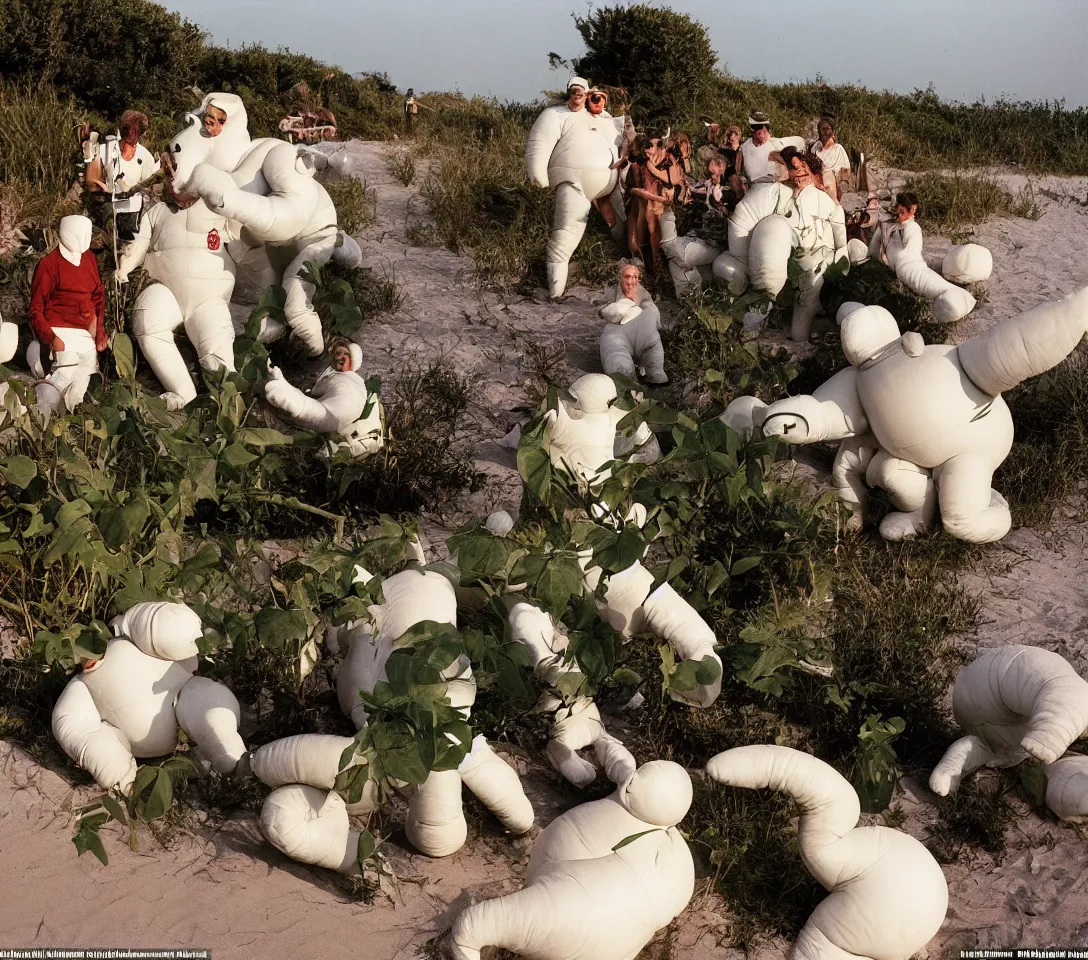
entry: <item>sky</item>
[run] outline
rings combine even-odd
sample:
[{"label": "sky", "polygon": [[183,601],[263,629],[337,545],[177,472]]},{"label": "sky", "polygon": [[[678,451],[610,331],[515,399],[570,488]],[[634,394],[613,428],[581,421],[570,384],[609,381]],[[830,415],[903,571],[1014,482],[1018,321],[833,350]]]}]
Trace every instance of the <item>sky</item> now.
[{"label": "sky", "polygon": [[[672,9],[691,15],[706,27],[722,67],[737,77],[775,82],[822,79],[903,93],[933,85],[941,99],[971,102],[979,98],[1064,99],[1069,107],[1088,106],[1088,0],[837,0],[820,4],[807,0],[671,0]],[[283,46],[353,72],[385,72],[400,89],[457,91],[519,101],[533,101],[545,90],[563,87],[568,72],[549,70],[547,57],[553,51],[567,58],[585,52],[571,14],[585,15],[591,6],[583,0],[275,0],[159,0],[205,29],[216,43],[234,46],[256,42],[273,49]]]}]

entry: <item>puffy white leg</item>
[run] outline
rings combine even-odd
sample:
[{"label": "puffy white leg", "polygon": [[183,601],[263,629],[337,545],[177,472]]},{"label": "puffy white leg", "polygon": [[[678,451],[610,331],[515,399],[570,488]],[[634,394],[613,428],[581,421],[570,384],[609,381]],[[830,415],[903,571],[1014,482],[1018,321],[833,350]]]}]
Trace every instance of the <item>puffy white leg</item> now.
[{"label": "puffy white leg", "polygon": [[978,769],[991,764],[995,758],[988,746],[976,736],[970,735],[958,740],[950,746],[930,776],[929,783],[930,789],[939,796],[946,796],[957,791],[963,778]]},{"label": "puffy white leg", "polygon": [[318,356],[324,349],[323,333],[320,318],[313,307],[312,298],[315,289],[313,285],[303,281],[299,275],[306,262],[325,264],[332,257],[335,249],[335,234],[303,247],[295,258],[284,271],[283,286],[286,293],[285,314],[292,332],[292,336],[309,356]]},{"label": "puffy white leg", "polygon": [[201,367],[213,372],[223,369],[234,372],[234,327],[227,302],[217,299],[211,299],[196,307],[184,323],[186,334],[196,350]]},{"label": "puffy white leg", "polygon": [[748,247],[747,273],[753,288],[764,291],[771,297],[776,297],[788,281],[788,268],[793,242],[793,228],[785,217],[773,214],[759,221],[752,230]]},{"label": "puffy white leg", "polygon": [[866,472],[868,484],[886,489],[899,512],[890,513],[881,521],[880,532],[885,539],[895,541],[911,538],[934,528],[936,519],[937,498],[936,489],[930,471],[908,461],[892,457],[884,451],[877,451]]},{"label": "puffy white leg", "polygon": [[832,468],[832,477],[838,498],[852,513],[849,526],[854,529],[860,528],[868,503],[869,495],[865,480],[866,470],[876,451],[874,438],[850,438],[841,442],[835,457]]},{"label": "puffy white leg", "polygon": [[208,678],[194,677],[182,687],[178,695],[175,710],[179,725],[196,743],[202,755],[219,774],[231,774],[247,750],[239,734],[240,710],[237,699],[227,687]]},{"label": "puffy white leg", "polygon": [[66,349],[56,354],[52,371],[47,379],[35,387],[38,415],[42,422],[47,422],[55,411],[61,408],[70,413],[83,401],[92,376],[98,372],[97,353],[93,337],[87,331],[75,328],[58,328],[58,335],[64,340]]},{"label": "puffy white leg", "polygon": [[299,784],[292,784],[273,791],[266,799],[262,807],[260,822],[262,832],[268,841],[287,856],[301,862],[323,867],[347,874],[358,873],[357,855],[360,832],[351,829],[348,813],[344,801],[338,794]]},{"label": "puffy white leg", "polygon": [[430,773],[426,781],[415,788],[409,801],[409,810],[405,828],[408,839],[416,849],[428,856],[438,858],[453,854],[463,846],[467,837],[467,825],[463,812],[461,790],[461,775],[455,770]]},{"label": "puffy white leg", "polygon": [[802,262],[808,268],[798,279],[798,295],[793,308],[791,319],[791,339],[796,342],[806,342],[810,334],[813,321],[820,308],[820,294],[824,281],[825,262],[822,255],[806,258]]},{"label": "puffy white leg", "polygon": [[631,325],[639,324],[637,362],[643,373],[644,380],[650,385],[661,385],[669,382],[664,367],[665,354],[660,335],[660,315],[656,305],[646,304],[640,317],[633,321]]},{"label": "puffy white leg", "polygon": [[175,332],[184,326],[184,320],[180,307],[172,292],[164,285],[156,283],[146,288],[138,297],[133,312],[132,329],[142,353],[165,390],[162,396],[169,409],[179,410],[196,397],[196,388],[175,342]]},{"label": "puffy white leg", "polygon": [[535,817],[532,806],[525,793],[517,773],[508,763],[495,753],[483,736],[474,737],[471,750],[458,769],[463,782],[476,797],[516,836],[525,833],[532,827]]},{"label": "puffy white leg", "polygon": [[126,737],[120,730],[103,720],[88,688],[81,678],[77,677],[68,683],[58,699],[52,714],[52,731],[55,738],[68,757],[80,767],[88,772],[102,788],[107,790],[117,787],[124,793],[130,792],[137,772],[137,765]]},{"label": "puffy white leg", "polygon": [[731,294],[738,296],[744,292],[748,285],[747,263],[727,251],[722,253],[713,261],[712,270],[714,277],[724,282]]},{"label": "puffy white leg", "polygon": [[974,543],[984,543],[998,541],[1007,534],[1011,526],[1011,516],[1007,502],[998,492],[990,487],[994,467],[987,461],[974,455],[962,455],[953,458],[934,470],[934,477],[937,487],[943,528],[952,536]]},{"label": "puffy white leg", "polygon": [[587,698],[577,701],[571,708],[565,708],[557,713],[557,721],[550,732],[551,738],[546,749],[546,754],[553,766],[570,782],[576,786],[585,786],[596,778],[597,772],[593,764],[578,755],[576,751],[594,744],[604,733],[598,707]]},{"label": "puffy white leg", "polygon": [[332,735],[314,734],[302,734],[275,740],[252,752],[251,768],[254,775],[269,787],[275,788],[293,783],[299,783],[327,790],[332,789],[340,769],[340,760],[343,753],[354,742],[352,738]]},{"label": "puffy white leg", "polygon": [[566,287],[570,260],[584,235],[592,205],[579,185],[565,182],[559,184],[556,191],[553,228],[547,245],[546,254],[549,297],[561,297]]},{"label": "puffy white leg", "polygon": [[635,772],[637,768],[636,760],[622,742],[607,733],[602,733],[593,746],[596,758],[603,769],[609,781],[618,785],[626,783]]},{"label": "puffy white leg", "polygon": [[341,230],[337,235],[339,245],[335,247],[332,259],[337,263],[347,268],[358,268],[362,266],[363,258],[360,245],[351,235]]},{"label": "puffy white leg", "polygon": [[600,353],[603,372],[610,375],[616,374],[635,379],[637,374],[633,356],[633,338],[629,323],[625,325],[610,323],[606,323],[601,332],[600,339]]},{"label": "puffy white leg", "polygon": [[710,682],[698,684],[693,690],[672,692],[673,698],[697,707],[710,707],[720,694],[722,679],[722,667],[720,659],[714,650],[716,639],[712,630],[694,608],[666,582],[662,584],[647,597],[641,609],[646,626],[655,636],[668,641],[680,660],[699,661],[709,656],[717,665],[717,678]]},{"label": "puffy white leg", "polygon": [[1047,806],[1062,820],[1077,822],[1088,822],[1088,757],[1071,755],[1043,768],[1047,783],[1045,798]]}]

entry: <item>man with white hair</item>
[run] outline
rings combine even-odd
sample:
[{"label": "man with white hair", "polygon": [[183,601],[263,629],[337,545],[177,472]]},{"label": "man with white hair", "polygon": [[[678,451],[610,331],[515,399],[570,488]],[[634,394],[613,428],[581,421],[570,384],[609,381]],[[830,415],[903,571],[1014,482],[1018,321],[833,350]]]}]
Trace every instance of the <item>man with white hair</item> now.
[{"label": "man with white hair", "polygon": [[556,203],[554,224],[547,248],[548,291],[553,300],[562,297],[566,287],[570,260],[584,234],[593,201],[610,195],[618,183],[618,174],[614,166],[618,160],[625,119],[610,117],[603,109],[592,114],[584,109],[590,84],[582,77],[572,77],[567,84],[568,99],[564,104],[544,109],[529,134],[525,155],[527,171],[532,182],[541,187],[556,186]]}]

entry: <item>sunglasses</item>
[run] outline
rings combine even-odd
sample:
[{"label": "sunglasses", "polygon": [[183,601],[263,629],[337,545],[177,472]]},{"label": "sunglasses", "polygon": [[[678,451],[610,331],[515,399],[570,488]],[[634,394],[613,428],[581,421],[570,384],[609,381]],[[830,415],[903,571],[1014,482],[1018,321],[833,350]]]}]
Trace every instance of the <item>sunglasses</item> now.
[{"label": "sunglasses", "polygon": [[607,100],[606,96],[598,94],[594,94],[589,97],[590,102],[594,103],[594,104],[603,102]]}]

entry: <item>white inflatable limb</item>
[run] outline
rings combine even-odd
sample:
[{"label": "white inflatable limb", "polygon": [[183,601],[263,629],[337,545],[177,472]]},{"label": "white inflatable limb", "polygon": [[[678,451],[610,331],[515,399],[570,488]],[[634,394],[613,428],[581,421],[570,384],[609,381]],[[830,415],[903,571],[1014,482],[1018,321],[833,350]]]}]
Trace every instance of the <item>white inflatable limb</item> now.
[{"label": "white inflatable limb", "polygon": [[642,615],[646,628],[657,637],[667,641],[681,660],[700,661],[708,657],[718,665],[718,676],[713,682],[699,685],[689,691],[671,691],[673,699],[698,707],[710,707],[720,694],[722,679],[722,663],[714,650],[716,639],[713,632],[696,610],[666,582],[662,584],[647,597],[642,607]]},{"label": "white inflatable limb", "polygon": [[196,307],[184,321],[184,329],[197,354],[199,362],[204,369],[214,372],[223,369],[234,372],[234,328],[228,304],[219,298],[208,300]]},{"label": "white inflatable limb", "polygon": [[971,454],[963,454],[951,458],[934,469],[933,476],[937,485],[942,525],[950,535],[973,543],[987,543],[999,540],[1006,535],[1011,527],[1011,514],[1006,500],[990,486],[995,466],[990,458]]},{"label": "white inflatable limb", "polygon": [[750,435],[763,424],[768,406],[765,402],[753,396],[742,396],[734,399],[719,417],[721,421],[734,430],[743,435]]},{"label": "white inflatable limb", "polygon": [[559,709],[555,715],[556,719],[550,730],[546,753],[550,762],[569,782],[579,787],[585,786],[596,778],[597,772],[592,763],[578,755],[577,751],[595,744],[605,734],[598,707],[587,697],[580,697],[570,706]]},{"label": "white inflatable limb", "polygon": [[237,730],[240,720],[240,707],[234,694],[222,684],[205,677],[194,677],[181,688],[175,707],[178,724],[196,744],[201,754],[219,774],[228,775],[234,771],[247,749]]},{"label": "white inflatable limb", "polygon": [[58,699],[53,711],[51,724],[53,736],[67,756],[82,769],[86,770],[104,790],[116,788],[126,794],[130,792],[137,772],[137,764],[126,737],[120,730],[102,718],[91,693],[81,678],[76,676],[65,688]]},{"label": "white inflatable limb", "polygon": [[780,436],[788,443],[799,444],[840,440],[863,434],[869,425],[857,394],[857,369],[849,366],[836,374],[812,395],[787,398],[770,405],[766,411],[762,427],[765,434]]},{"label": "white inflatable limb", "polygon": [[299,783],[326,790],[332,789],[340,769],[340,763],[343,752],[354,742],[352,738],[339,736],[319,734],[301,734],[280,739],[267,744],[252,752],[250,767],[255,776],[268,786],[274,788],[293,783]]},{"label": "white inflatable limb", "polygon": [[363,262],[363,257],[360,245],[351,235],[340,229],[337,233],[337,244],[331,258],[340,265],[350,269],[355,269],[361,267]]},{"label": "white inflatable limb", "polygon": [[1047,805],[1061,820],[1082,823],[1088,821],[1088,757],[1075,755],[1071,755],[1044,767],[1047,784],[1045,799]]},{"label": "white inflatable limb", "polygon": [[116,636],[126,638],[145,654],[169,661],[183,661],[199,656],[197,641],[203,636],[203,626],[198,615],[187,604],[162,601],[136,603],[123,614],[113,618],[109,624]]},{"label": "white inflatable limb", "polygon": [[880,533],[885,539],[892,540],[906,539],[936,528],[937,493],[931,472],[908,461],[893,457],[882,450],[877,450],[866,470],[866,480],[870,486],[880,487],[887,490],[898,512],[889,513],[881,522]]},{"label": "white inflatable limb", "polygon": [[965,372],[974,384],[991,396],[1007,391],[1027,379],[1050,370],[1072,353],[1088,330],[1088,286],[1060,301],[1041,304],[1020,315],[1001,322],[959,346],[958,355]]},{"label": "white inflatable limb", "polygon": [[596,758],[604,771],[608,780],[618,785],[627,781],[635,772],[637,764],[633,756],[623,743],[611,735],[603,732],[593,744]]},{"label": "white inflatable limb", "polygon": [[163,284],[155,283],[144,289],[138,297],[133,310],[132,330],[142,353],[165,390],[162,396],[170,410],[180,410],[196,397],[196,388],[175,341],[175,332],[185,324],[181,309],[174,294]]},{"label": "white inflatable limb", "polygon": [[761,745],[736,748],[717,755],[707,765],[707,774],[716,781],[739,788],[780,790],[791,796],[801,809],[798,838],[801,855],[807,869],[830,892],[809,917],[792,948],[791,956],[811,960],[842,960],[862,958],[906,960],[924,948],[941,927],[948,905],[947,884],[938,863],[920,842],[904,833],[881,826],[856,827],[861,805],[850,783],[826,763],[806,754],[782,746]]},{"label": "white inflatable limb", "polygon": [[315,290],[314,285],[301,279],[300,273],[306,262],[314,262],[320,265],[327,263],[335,254],[336,232],[334,227],[323,236],[304,246],[284,271],[282,285],[286,294],[285,315],[293,337],[310,356],[318,356],[323,352],[324,344],[321,321],[313,306],[312,297]]},{"label": "white inflatable limb", "polygon": [[1057,761],[1073,741],[1088,729],[1088,684],[1062,656],[1036,647],[1012,645],[988,651],[959,671],[953,690],[953,711],[958,724],[980,743],[959,741],[950,748],[930,778],[931,789],[942,796],[956,789],[963,774],[981,765],[1006,767],[1031,757],[1047,764]]},{"label": "white inflatable limb", "polygon": [[[330,409],[328,404],[321,398],[308,395],[285,379],[280,368],[272,368],[270,379],[265,384],[265,396],[269,403],[295,423],[321,433],[339,433],[351,425],[359,416],[366,401],[364,385],[362,392],[362,403],[357,402],[359,391],[354,391],[355,396],[349,396],[345,390],[344,397],[334,397],[340,401],[335,407],[344,409]],[[355,401],[348,410],[348,401]],[[353,372],[354,379],[359,379]]]},{"label": "white inflatable limb", "polygon": [[941,273],[948,280],[961,285],[983,282],[990,278],[993,268],[992,254],[986,247],[972,243],[955,245],[950,248],[943,260]]},{"label": "white inflatable limb", "polygon": [[752,288],[766,293],[772,298],[777,296],[784,287],[788,279],[787,269],[794,241],[794,229],[786,218],[777,214],[771,214],[760,220],[752,230],[748,246],[747,269],[748,278]]},{"label": "white inflatable limb", "polygon": [[526,143],[525,156],[526,169],[530,180],[534,185],[545,188],[550,186],[549,173],[549,165],[553,151],[563,134],[561,112],[553,110],[544,110],[537,119],[531,129]]},{"label": "white inflatable limb", "polygon": [[299,784],[292,784],[275,789],[266,799],[262,807],[260,822],[262,833],[271,844],[287,856],[300,862],[323,867],[347,874],[358,872],[357,856],[360,831],[352,830],[344,801],[338,794]]},{"label": "white inflatable limb", "polygon": [[52,370],[46,379],[35,385],[37,411],[42,422],[48,422],[54,412],[61,408],[71,414],[84,399],[92,376],[98,373],[97,351],[93,337],[87,330],[65,327],[57,327],[54,332],[65,342],[66,350],[56,352]]},{"label": "white inflatable limb", "polygon": [[504,759],[497,755],[482,735],[474,737],[471,749],[457,770],[465,786],[515,835],[525,834],[532,827],[535,817],[531,803],[526,796],[518,774]]},{"label": "white inflatable limb", "polygon": [[406,836],[415,848],[427,856],[439,858],[451,855],[463,846],[467,837],[467,824],[463,812],[460,774],[455,770],[431,772],[423,784],[418,785],[411,794],[405,828]]},{"label": "white inflatable limb", "polygon": [[608,322],[602,329],[600,337],[600,351],[602,366],[605,374],[619,374],[635,380],[641,367],[645,371],[645,379],[647,383],[658,385],[669,382],[664,370],[664,351],[660,337],[660,314],[656,305],[649,301],[643,304],[620,322]]},{"label": "white inflatable limb", "polygon": [[608,798],[574,808],[552,822],[536,841],[530,861],[527,887],[513,894],[472,905],[462,912],[452,928],[452,956],[458,960],[479,960],[484,945],[503,947],[533,960],[632,960],[660,928],[671,922],[686,906],[694,892],[694,866],[690,852],[676,827],[691,804],[691,783],[682,767],[664,760],[643,765]]},{"label": "white inflatable limb", "polygon": [[569,262],[584,235],[592,205],[580,184],[564,182],[558,185],[556,190],[554,222],[546,249],[546,256],[549,296],[556,298],[562,296],[566,287],[569,269]]},{"label": "white inflatable limb", "polygon": [[898,279],[909,289],[929,301],[935,317],[939,322],[946,323],[956,322],[964,317],[974,309],[975,299],[965,290],[951,283],[927,265],[922,254],[922,232],[917,222],[912,220],[903,224],[898,238],[894,236],[888,246],[888,260]]},{"label": "white inflatable limb", "polygon": [[839,445],[832,467],[832,476],[834,488],[839,501],[846,505],[854,517],[860,522],[868,503],[869,495],[866,483],[866,471],[876,451],[874,438],[869,437],[844,439]]},{"label": "white inflatable limb", "polygon": [[820,248],[801,257],[800,263],[804,270],[798,279],[798,295],[792,311],[791,322],[791,339],[796,342],[806,342],[810,334],[813,321],[820,308],[820,293],[824,284],[826,268],[830,265],[831,252],[825,248]]},{"label": "white inflatable limb", "polygon": [[13,358],[18,349],[19,330],[16,324],[0,319],[0,362],[5,364]]}]

